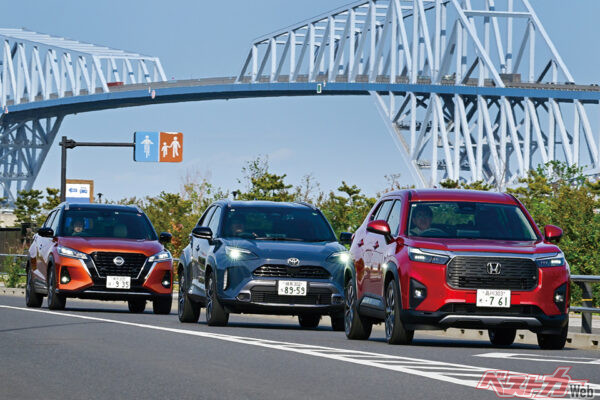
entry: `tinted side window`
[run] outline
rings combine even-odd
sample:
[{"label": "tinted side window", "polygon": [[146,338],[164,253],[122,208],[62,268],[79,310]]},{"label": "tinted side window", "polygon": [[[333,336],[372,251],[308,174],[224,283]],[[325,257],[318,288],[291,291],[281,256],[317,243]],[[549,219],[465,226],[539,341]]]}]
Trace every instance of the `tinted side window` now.
[{"label": "tinted side window", "polygon": [[393,200],[387,200],[381,204],[373,218],[373,220],[386,220],[393,203]]},{"label": "tinted side window", "polygon": [[208,226],[212,230],[213,234],[213,236],[216,236],[218,232],[218,229],[221,217],[221,211],[222,211],[221,207],[215,207],[215,211],[212,216]]},{"label": "tinted side window", "polygon": [[215,209],[214,205],[213,207],[209,208],[207,212],[202,216],[198,222],[197,226],[207,226],[209,221],[210,221],[210,217],[211,217]]},{"label": "tinted side window", "polygon": [[56,236],[58,232],[58,227],[60,219],[61,214],[60,211],[57,211],[53,214],[55,214],[55,216],[51,223],[50,227],[52,228],[55,233]]},{"label": "tinted side window", "polygon": [[401,214],[401,201],[395,201],[395,202],[392,208],[389,216],[387,220],[390,227],[391,234],[394,236],[398,236]]},{"label": "tinted side window", "polygon": [[52,211],[48,216],[42,227],[46,228],[51,226],[52,223],[54,218],[56,215],[56,211]]}]

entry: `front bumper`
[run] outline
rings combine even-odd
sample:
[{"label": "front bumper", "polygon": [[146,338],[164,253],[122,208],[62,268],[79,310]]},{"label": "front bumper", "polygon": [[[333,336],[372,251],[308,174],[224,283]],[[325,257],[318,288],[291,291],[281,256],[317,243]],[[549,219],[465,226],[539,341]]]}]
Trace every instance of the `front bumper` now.
[{"label": "front bumper", "polygon": [[568,313],[550,316],[546,315],[537,307],[512,307],[508,309],[487,311],[478,309],[473,305],[457,304],[456,311],[446,311],[454,307],[445,307],[443,311],[432,312],[411,310],[402,310],[401,317],[406,329],[419,330],[456,328],[473,329],[508,328],[519,329],[527,329],[537,333],[552,334],[558,334],[568,323]]},{"label": "front bumper", "polygon": [[282,315],[297,315],[301,313],[322,314],[333,314],[343,312],[343,306],[344,302],[343,293],[335,284],[325,281],[313,281],[307,280],[307,296],[281,296],[277,294],[277,279],[254,279],[247,282],[233,297],[225,297],[219,298],[228,312],[239,313],[271,314]]},{"label": "front bumper", "polygon": [[[138,298],[144,298],[149,300],[172,297],[172,283],[173,277],[171,260],[155,263],[146,263],[137,276],[131,278],[131,286],[129,290],[106,288],[106,277],[100,275],[92,260],[81,260],[64,257],[56,258],[57,276],[61,276],[62,269],[66,269],[71,279],[68,283],[64,284],[59,280],[56,293],[67,297],[102,300],[126,300]],[[168,272],[170,283],[169,287],[163,287],[162,282],[163,278]]]}]

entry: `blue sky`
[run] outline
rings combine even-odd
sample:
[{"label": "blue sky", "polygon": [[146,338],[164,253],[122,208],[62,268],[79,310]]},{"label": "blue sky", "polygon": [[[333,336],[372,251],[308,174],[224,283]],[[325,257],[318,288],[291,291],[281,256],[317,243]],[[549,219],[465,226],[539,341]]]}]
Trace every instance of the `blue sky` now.
[{"label": "blue sky", "polygon": [[[133,196],[154,195],[163,191],[179,192],[182,177],[187,173],[209,177],[213,184],[229,190],[240,188],[237,180],[246,161],[267,155],[273,172],[287,174],[289,183],[298,184],[303,176],[311,172],[325,191],[336,188],[342,180],[358,185],[370,196],[386,187],[385,175],[401,173],[405,183],[410,184],[409,175],[371,99],[367,97],[309,97],[181,103],[96,112],[66,117],[59,135],[86,141],[132,141],[134,131],[180,131],[184,133],[184,162],[180,164],[133,163],[130,150],[78,148],[69,152],[69,178],[95,180],[96,191],[112,199]],[[236,75],[241,67],[251,39],[348,3],[348,0],[167,1],[38,1],[21,0],[2,3],[1,27],[24,27],[31,30],[160,57],[168,78],[182,79]],[[531,0],[532,4],[578,83],[600,82],[600,54],[598,50],[600,2],[596,0]],[[36,182],[35,188],[59,187],[59,145],[54,145]]]}]

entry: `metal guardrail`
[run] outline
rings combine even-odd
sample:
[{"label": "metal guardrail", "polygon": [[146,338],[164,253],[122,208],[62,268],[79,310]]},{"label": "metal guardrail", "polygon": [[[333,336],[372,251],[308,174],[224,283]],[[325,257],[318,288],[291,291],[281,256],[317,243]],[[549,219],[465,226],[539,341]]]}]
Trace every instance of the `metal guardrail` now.
[{"label": "metal guardrail", "polygon": [[583,306],[579,307],[571,307],[570,310],[574,312],[581,312],[582,318],[581,332],[591,334],[592,332],[592,313],[600,313],[600,308],[593,308],[593,299],[592,284],[600,284],[600,276],[588,275],[571,275],[571,281],[579,286],[582,290],[582,300]]}]

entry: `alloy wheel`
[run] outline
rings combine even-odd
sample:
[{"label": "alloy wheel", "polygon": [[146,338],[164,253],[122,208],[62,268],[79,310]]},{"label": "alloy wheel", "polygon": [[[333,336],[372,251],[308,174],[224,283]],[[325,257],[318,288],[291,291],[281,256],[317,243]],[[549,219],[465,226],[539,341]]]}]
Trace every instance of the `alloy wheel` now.
[{"label": "alloy wheel", "polygon": [[388,340],[392,336],[394,328],[395,320],[395,296],[393,284],[389,284],[386,293],[385,323],[386,337]]},{"label": "alloy wheel", "polygon": [[354,312],[355,298],[353,285],[348,284],[346,288],[345,299],[344,321],[345,323],[344,325],[346,333],[350,332],[352,324],[354,317]]},{"label": "alloy wheel", "polygon": [[183,316],[184,308],[185,297],[185,293],[184,289],[185,279],[182,271],[179,275],[179,280],[178,301],[178,314],[180,318]]},{"label": "alloy wheel", "polygon": [[213,278],[211,273],[208,278],[208,284],[206,289],[207,291],[207,299],[206,310],[207,320],[211,320],[212,318],[213,304],[213,296],[214,292],[213,283]]}]

